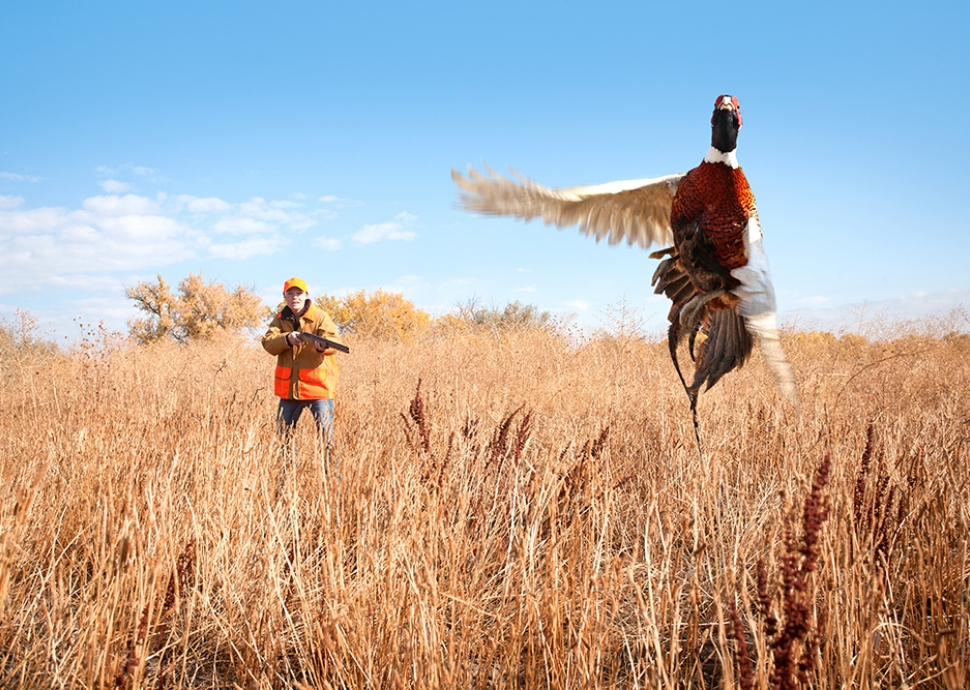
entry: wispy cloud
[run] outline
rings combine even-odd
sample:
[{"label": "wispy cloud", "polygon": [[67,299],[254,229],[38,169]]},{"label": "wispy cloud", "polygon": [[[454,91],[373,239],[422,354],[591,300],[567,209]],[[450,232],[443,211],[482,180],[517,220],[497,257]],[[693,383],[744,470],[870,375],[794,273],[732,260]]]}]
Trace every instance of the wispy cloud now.
[{"label": "wispy cloud", "polygon": [[131,185],[130,184],[113,179],[106,179],[99,182],[99,186],[105,191],[111,193],[120,193],[125,192],[131,189]]},{"label": "wispy cloud", "polygon": [[16,182],[29,182],[34,183],[39,182],[45,178],[39,177],[41,176],[29,175],[7,172],[0,172],[0,179],[3,179]]},{"label": "wispy cloud", "polygon": [[317,224],[316,220],[301,212],[285,210],[285,205],[294,203],[288,202],[267,201],[260,197],[254,197],[248,201],[237,205],[236,209],[242,215],[269,222],[278,225],[284,225],[293,230],[304,230]]},{"label": "wispy cloud", "polygon": [[269,232],[273,227],[263,221],[249,217],[234,217],[221,219],[212,226],[214,231],[221,234],[225,233],[234,234],[253,234]]},{"label": "wispy cloud", "polygon": [[53,207],[21,209],[19,204],[12,209],[0,210],[0,292],[14,292],[29,282],[41,279],[54,284],[60,281],[67,286],[78,283],[84,275],[103,275],[114,270],[128,270],[165,265],[186,259],[195,253],[189,229],[173,218],[160,214],[156,203],[150,199],[128,195],[124,197],[110,196],[88,198],[76,211]]},{"label": "wispy cloud", "polygon": [[339,251],[342,247],[342,243],[340,239],[321,236],[312,239],[312,244],[329,251]]},{"label": "wispy cloud", "polygon": [[804,298],[799,300],[799,303],[816,306],[824,304],[830,301],[828,297],[822,296],[814,296],[812,297]]},{"label": "wispy cloud", "polygon": [[144,177],[152,177],[156,175],[156,170],[150,167],[138,165],[134,165],[130,163],[125,163],[115,167],[103,166],[97,166],[94,171],[99,175],[107,177],[113,177],[120,171],[129,171],[136,175]]},{"label": "wispy cloud", "polygon": [[208,213],[229,211],[232,207],[230,204],[216,197],[211,197],[201,198],[190,195],[178,195],[175,199],[176,211],[180,210],[184,208],[190,212],[203,214]]},{"label": "wispy cloud", "polygon": [[132,194],[129,194],[121,197],[114,195],[90,197],[83,202],[83,208],[99,216],[113,216],[147,214],[155,214],[161,212],[157,202],[149,198]]},{"label": "wispy cloud", "polygon": [[81,291],[97,291],[122,293],[125,286],[122,280],[114,276],[81,274],[66,274],[53,276],[49,280],[49,284],[58,287]]},{"label": "wispy cloud", "polygon": [[209,248],[209,253],[215,257],[234,260],[242,260],[259,255],[268,255],[278,252],[284,246],[290,243],[289,239],[277,236],[269,237],[255,237],[235,243],[212,244]]},{"label": "wispy cloud", "polygon": [[343,198],[333,195],[324,195],[319,197],[319,201],[340,207],[359,207],[365,204],[361,201]]},{"label": "wispy cloud", "polygon": [[400,240],[409,241],[417,237],[415,232],[405,228],[416,223],[417,217],[404,211],[395,216],[395,220],[378,224],[366,225],[350,238],[358,243],[364,245],[384,240]]},{"label": "wispy cloud", "polygon": [[565,305],[570,308],[574,309],[578,311],[584,311],[588,310],[589,306],[589,302],[585,300],[574,300],[565,302]]},{"label": "wispy cloud", "polygon": [[[115,271],[153,270],[194,257],[209,256],[238,261],[279,252],[293,241],[286,234],[298,233],[318,223],[293,200],[276,201],[255,197],[240,203],[230,203],[219,198],[182,195],[170,197],[160,192],[154,198],[126,192],[128,185],[113,178],[101,182],[102,189],[118,192],[84,198],[79,208],[48,207],[26,208],[23,197],[0,195],[0,294],[15,292],[25,284],[41,278],[53,286],[93,290]],[[339,248],[339,239],[316,244],[329,249]]]},{"label": "wispy cloud", "polygon": [[[858,332],[875,329],[884,324],[902,321],[916,321],[942,317],[953,311],[970,308],[970,288],[953,288],[939,291],[920,291],[891,298],[853,303],[831,304],[829,300],[822,302],[811,302],[812,298],[800,300],[805,307],[783,313],[783,320],[797,324],[799,328],[806,328]],[[970,324],[963,324],[963,328],[969,328]]]}]

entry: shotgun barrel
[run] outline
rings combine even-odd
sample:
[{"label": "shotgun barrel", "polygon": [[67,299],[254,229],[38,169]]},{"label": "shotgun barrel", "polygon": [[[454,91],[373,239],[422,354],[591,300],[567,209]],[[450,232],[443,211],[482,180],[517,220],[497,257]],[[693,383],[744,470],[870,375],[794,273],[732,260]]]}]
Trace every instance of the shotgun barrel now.
[{"label": "shotgun barrel", "polygon": [[334,349],[344,353],[350,353],[350,348],[342,344],[326,338],[305,332],[298,332],[298,335],[302,338],[312,342],[317,343],[329,349]]}]

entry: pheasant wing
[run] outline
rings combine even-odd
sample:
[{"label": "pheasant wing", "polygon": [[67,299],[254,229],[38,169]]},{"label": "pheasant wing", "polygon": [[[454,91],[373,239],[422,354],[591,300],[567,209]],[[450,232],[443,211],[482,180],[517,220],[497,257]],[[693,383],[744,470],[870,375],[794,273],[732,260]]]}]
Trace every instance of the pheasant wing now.
[{"label": "pheasant wing", "polygon": [[673,240],[670,224],[671,203],[684,174],[676,174],[658,178],[621,181],[598,185],[558,189],[548,188],[516,173],[518,180],[509,179],[486,167],[487,174],[482,174],[469,167],[467,177],[452,169],[452,179],[461,190],[460,203],[465,210],[492,215],[512,215],[526,220],[541,217],[545,223],[565,227],[578,224],[582,232],[599,240],[606,238],[611,246],[624,240],[630,245],[636,244],[645,249],[654,244],[670,244]]}]

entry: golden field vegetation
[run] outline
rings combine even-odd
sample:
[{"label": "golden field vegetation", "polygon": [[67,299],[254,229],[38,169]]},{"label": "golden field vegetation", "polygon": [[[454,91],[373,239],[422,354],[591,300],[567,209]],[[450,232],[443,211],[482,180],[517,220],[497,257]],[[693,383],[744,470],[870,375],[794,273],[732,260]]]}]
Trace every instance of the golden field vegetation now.
[{"label": "golden field vegetation", "polygon": [[310,419],[299,422],[296,463],[286,472],[273,427],[272,358],[245,338],[145,345],[91,335],[67,355],[24,348],[4,354],[0,395],[0,687],[100,688],[516,688],[891,687],[962,688],[968,677],[970,478],[970,337],[905,336],[882,342],[803,333],[783,338],[800,385],[800,414],[781,402],[758,355],[700,398],[703,456],[699,458],[685,395],[662,344],[613,333],[575,340],[548,328],[467,328],[430,332],[411,343],[347,337],[353,354],[341,357],[334,464],[326,466]]}]

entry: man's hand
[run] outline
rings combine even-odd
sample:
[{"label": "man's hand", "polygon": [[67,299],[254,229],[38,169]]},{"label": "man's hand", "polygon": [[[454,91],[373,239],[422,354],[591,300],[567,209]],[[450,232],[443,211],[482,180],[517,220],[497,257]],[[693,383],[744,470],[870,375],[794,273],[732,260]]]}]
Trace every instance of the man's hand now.
[{"label": "man's hand", "polygon": [[318,341],[313,341],[314,346],[316,350],[318,353],[322,353],[326,351],[327,347]]},{"label": "man's hand", "polygon": [[300,336],[299,332],[293,331],[286,334],[286,343],[292,347],[303,344],[303,341]]}]

